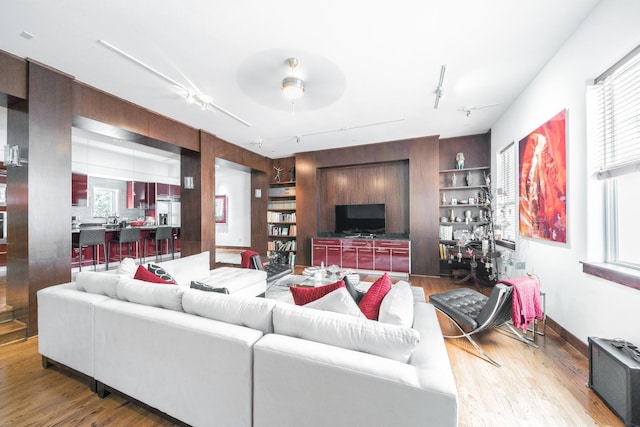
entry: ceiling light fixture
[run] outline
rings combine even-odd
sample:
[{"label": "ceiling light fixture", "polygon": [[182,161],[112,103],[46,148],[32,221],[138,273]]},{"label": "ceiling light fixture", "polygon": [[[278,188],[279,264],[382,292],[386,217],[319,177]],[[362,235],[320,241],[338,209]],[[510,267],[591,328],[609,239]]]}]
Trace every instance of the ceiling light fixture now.
[{"label": "ceiling light fixture", "polygon": [[173,85],[184,91],[184,95],[188,102],[194,102],[200,106],[202,110],[206,110],[210,106],[228,116],[243,124],[248,127],[252,126],[251,124],[218,105],[213,103],[210,97],[198,93],[194,93],[183,85],[171,78],[136,58],[104,40],[98,40],[99,44],[125,58],[159,77]]},{"label": "ceiling light fixture", "polygon": [[438,109],[440,100],[444,95],[444,90],[443,85],[446,68],[446,65],[442,65],[441,70],[439,82],[435,92],[436,96],[435,100],[434,109]]},{"label": "ceiling light fixture", "polygon": [[285,60],[291,69],[291,74],[283,79],[281,84],[281,88],[284,95],[293,102],[298,99],[304,94],[305,88],[305,82],[301,79],[295,76],[295,69],[299,63],[297,58],[292,57]]}]

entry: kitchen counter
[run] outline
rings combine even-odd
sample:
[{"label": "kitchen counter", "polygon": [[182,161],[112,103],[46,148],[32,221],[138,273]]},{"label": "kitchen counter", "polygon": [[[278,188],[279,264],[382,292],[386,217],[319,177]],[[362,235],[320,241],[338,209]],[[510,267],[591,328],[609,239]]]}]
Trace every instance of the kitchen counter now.
[{"label": "kitchen counter", "polygon": [[[72,234],[79,234],[80,230],[82,229],[105,228],[107,232],[111,232],[118,231],[122,228],[118,227],[106,227],[102,225],[97,224],[94,226],[86,226],[76,229],[72,229]],[[154,225],[152,226],[129,226],[126,228],[138,228],[141,230],[154,230],[160,227],[164,227],[166,226]],[[170,226],[171,228],[178,229],[181,227],[179,226]]]}]

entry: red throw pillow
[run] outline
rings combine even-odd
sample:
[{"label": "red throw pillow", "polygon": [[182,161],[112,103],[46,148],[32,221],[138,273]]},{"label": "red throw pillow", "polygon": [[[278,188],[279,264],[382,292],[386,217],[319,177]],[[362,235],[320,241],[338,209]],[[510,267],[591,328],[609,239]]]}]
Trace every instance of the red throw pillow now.
[{"label": "red throw pillow", "polygon": [[303,287],[291,286],[290,288],[294,301],[296,305],[304,305],[320,298],[337,289],[345,286],[344,280],[340,280],[332,284],[316,287]]},{"label": "red throw pillow", "polygon": [[374,320],[378,319],[381,304],[383,299],[391,289],[392,285],[387,273],[384,273],[384,275],[375,281],[360,301],[358,305],[363,314],[369,319]]},{"label": "red throw pillow", "polygon": [[134,279],[141,280],[147,282],[175,285],[175,283],[167,281],[155,275],[142,265],[139,265],[134,276]]}]

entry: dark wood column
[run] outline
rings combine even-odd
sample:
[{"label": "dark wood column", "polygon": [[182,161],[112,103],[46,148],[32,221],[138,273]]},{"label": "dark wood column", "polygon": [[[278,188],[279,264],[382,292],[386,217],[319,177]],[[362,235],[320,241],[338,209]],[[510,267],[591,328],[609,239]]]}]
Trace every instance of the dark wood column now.
[{"label": "dark wood column", "polygon": [[7,277],[7,304],[14,306],[19,319],[27,323],[29,336],[37,335],[37,291],[51,285],[71,281],[71,243],[69,235],[71,216],[71,90],[72,78],[38,64],[30,62],[28,66],[28,100],[10,106],[8,116],[8,144],[20,146],[20,156],[25,162],[19,167],[7,167],[8,236]]}]

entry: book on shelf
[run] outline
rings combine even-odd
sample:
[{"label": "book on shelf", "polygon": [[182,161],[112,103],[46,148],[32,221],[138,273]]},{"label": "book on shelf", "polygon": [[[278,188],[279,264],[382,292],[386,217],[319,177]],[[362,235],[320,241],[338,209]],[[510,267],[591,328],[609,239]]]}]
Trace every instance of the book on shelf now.
[{"label": "book on shelf", "polygon": [[272,187],[274,188],[269,188],[268,192],[268,196],[271,197],[284,197],[295,196],[296,194],[296,188],[294,187]]},{"label": "book on shelf", "polygon": [[296,212],[288,213],[277,212],[271,211],[267,211],[267,222],[274,223],[296,223]]},{"label": "book on shelf", "polygon": [[296,201],[294,200],[276,200],[274,201],[269,201],[268,204],[268,209],[283,210],[292,210],[296,209]]}]

